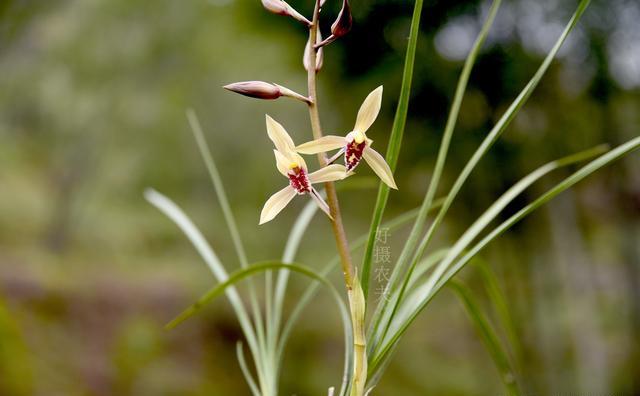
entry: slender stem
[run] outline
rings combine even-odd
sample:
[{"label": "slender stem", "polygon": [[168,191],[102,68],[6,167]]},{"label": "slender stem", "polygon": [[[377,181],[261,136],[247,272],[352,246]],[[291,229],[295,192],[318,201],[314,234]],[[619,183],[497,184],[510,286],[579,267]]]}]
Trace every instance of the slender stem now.
[{"label": "slender stem", "polygon": [[[347,239],[343,224],[338,200],[334,183],[328,181],[325,185],[327,196],[327,202],[329,206],[331,215],[333,219],[331,223],[341,261],[346,286],[348,291],[352,289],[354,272]],[[317,50],[313,49],[310,53],[308,76],[308,96],[311,101],[308,105],[310,118],[314,139],[322,138],[322,132],[318,109],[316,81],[316,76],[317,72],[315,68],[316,62]],[[316,43],[319,23],[320,2],[316,1],[309,37],[311,43]],[[318,153],[318,160],[322,168],[328,164],[328,159],[324,153]]]},{"label": "slender stem", "polygon": [[[365,309],[365,301],[360,284],[354,271],[348,243],[342,220],[337,196],[334,183],[328,181],[325,185],[327,200],[332,218],[331,223],[341,261],[348,297],[351,314],[354,347],[353,366],[353,376],[351,380],[350,396],[363,396],[367,377],[367,365],[366,342],[364,327]],[[316,0],[312,23],[309,36],[310,48],[310,58],[308,62],[308,94],[310,101],[308,105],[314,140],[322,137],[318,107],[316,78],[317,74],[316,65],[317,49],[313,46],[317,41],[319,24],[320,4],[321,0]],[[321,167],[327,166],[329,161],[325,153],[318,153],[318,160]]]}]

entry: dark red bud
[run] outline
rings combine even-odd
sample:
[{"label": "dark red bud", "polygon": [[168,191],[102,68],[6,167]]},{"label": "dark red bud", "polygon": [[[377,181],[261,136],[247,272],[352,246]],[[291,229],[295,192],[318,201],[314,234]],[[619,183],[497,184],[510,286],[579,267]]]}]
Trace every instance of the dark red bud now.
[{"label": "dark red bud", "polygon": [[335,22],[332,24],[331,29],[332,35],[338,38],[347,34],[351,30],[353,21],[348,0],[343,0],[343,5],[341,10]]}]

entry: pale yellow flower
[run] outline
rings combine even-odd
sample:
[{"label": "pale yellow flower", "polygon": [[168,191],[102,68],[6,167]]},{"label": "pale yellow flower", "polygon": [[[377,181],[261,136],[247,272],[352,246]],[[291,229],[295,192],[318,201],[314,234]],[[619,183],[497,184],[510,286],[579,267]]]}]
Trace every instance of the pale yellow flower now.
[{"label": "pale yellow flower", "polygon": [[328,135],[313,141],[305,143],[295,148],[296,151],[303,154],[314,154],[339,149],[341,150],[329,161],[332,162],[344,153],[344,158],[347,172],[350,172],[364,159],[383,182],[392,188],[397,189],[390,167],[382,156],[378,152],[371,148],[373,141],[366,136],[366,132],[377,118],[381,106],[383,87],[381,86],[370,93],[362,104],[358,112],[354,129],[344,137]]},{"label": "pale yellow flower", "polygon": [[345,166],[339,165],[330,165],[309,174],[305,161],[296,151],[293,141],[282,125],[266,115],[267,134],[276,147],[274,151],[277,169],[283,175],[289,179],[289,185],[277,192],[268,199],[262,210],[260,218],[260,225],[272,220],[296,195],[310,195],[322,210],[331,218],[330,211],[328,205],[312,185],[318,183],[341,180],[348,176]]}]

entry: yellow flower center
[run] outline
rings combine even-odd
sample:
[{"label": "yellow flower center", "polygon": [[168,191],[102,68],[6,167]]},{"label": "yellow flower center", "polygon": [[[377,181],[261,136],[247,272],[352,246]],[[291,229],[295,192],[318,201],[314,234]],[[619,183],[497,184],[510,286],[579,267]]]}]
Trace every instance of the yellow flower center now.
[{"label": "yellow flower center", "polygon": [[361,144],[365,139],[365,137],[363,133],[359,131],[355,131],[354,134],[354,140],[357,144]]},{"label": "yellow flower center", "polygon": [[290,162],[289,167],[290,170],[295,170],[293,169],[299,168],[299,164],[295,162]]}]

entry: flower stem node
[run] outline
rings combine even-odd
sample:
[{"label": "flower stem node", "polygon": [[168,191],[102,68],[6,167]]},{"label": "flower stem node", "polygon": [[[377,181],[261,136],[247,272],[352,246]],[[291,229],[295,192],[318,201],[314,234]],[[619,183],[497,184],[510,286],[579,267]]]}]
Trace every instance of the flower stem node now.
[{"label": "flower stem node", "polygon": [[260,218],[260,225],[273,219],[297,195],[309,195],[328,216],[332,218],[328,205],[313,186],[313,184],[341,180],[349,176],[344,165],[330,165],[309,174],[304,160],[296,151],[293,141],[282,125],[266,115],[267,134],[275,146],[274,152],[277,168],[282,175],[288,178],[290,184],[277,192],[268,199],[262,210]]},{"label": "flower stem node", "polygon": [[284,96],[296,99],[304,102],[308,104],[312,102],[310,99],[287,88],[277,84],[260,81],[247,81],[243,82],[240,82],[229,84],[223,87],[228,90],[242,95],[258,99],[271,100],[277,99]]},{"label": "flower stem node", "polygon": [[315,154],[339,149],[338,153],[332,158],[331,162],[336,160],[340,155],[344,154],[345,168],[349,173],[358,166],[363,158],[383,182],[393,189],[397,189],[393,174],[389,166],[381,155],[371,147],[373,141],[367,137],[366,132],[371,126],[377,117],[381,107],[383,89],[381,85],[370,93],[362,104],[358,112],[354,129],[344,137],[328,135],[316,140],[302,144],[296,148],[297,152],[304,154]]},{"label": "flower stem node", "polygon": [[265,9],[275,14],[289,16],[301,22],[309,27],[312,26],[312,22],[311,22],[287,3],[282,0],[262,0],[262,3]]}]

